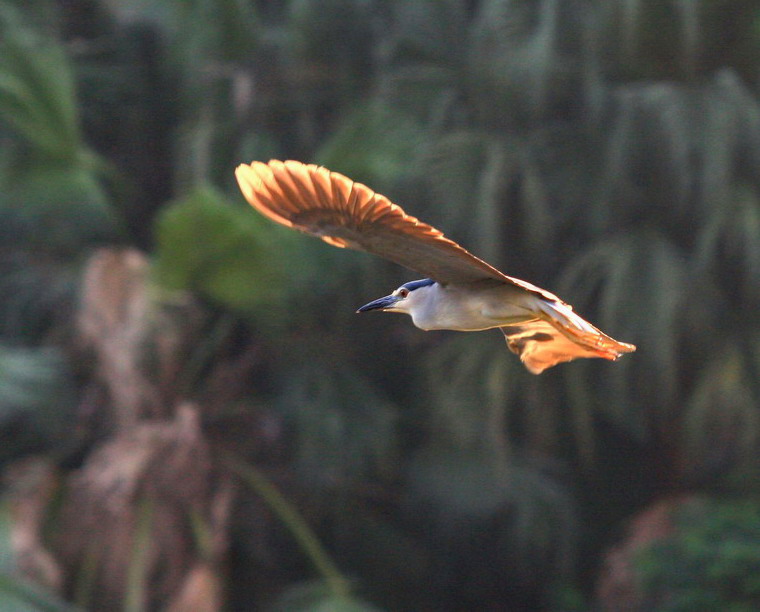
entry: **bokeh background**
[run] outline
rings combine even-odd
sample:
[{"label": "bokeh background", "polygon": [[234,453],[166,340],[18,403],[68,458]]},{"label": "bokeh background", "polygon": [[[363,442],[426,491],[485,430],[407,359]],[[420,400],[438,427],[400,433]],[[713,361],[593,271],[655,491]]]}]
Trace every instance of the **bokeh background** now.
[{"label": "bokeh background", "polygon": [[[281,611],[760,610],[760,5],[751,0],[0,0],[0,558],[0,610]],[[238,163],[272,158],[317,162],[371,186],[505,271],[556,292],[609,334],[639,347],[617,363],[583,360],[532,377],[494,333],[420,332],[403,316],[353,314],[356,307],[415,277],[396,266],[288,231],[258,216],[243,200],[232,177]]]}]

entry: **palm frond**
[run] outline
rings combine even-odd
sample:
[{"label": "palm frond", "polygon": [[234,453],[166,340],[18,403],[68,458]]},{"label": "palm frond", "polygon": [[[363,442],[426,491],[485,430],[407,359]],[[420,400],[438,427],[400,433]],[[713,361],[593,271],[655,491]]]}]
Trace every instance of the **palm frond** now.
[{"label": "palm frond", "polygon": [[10,124],[22,137],[30,142],[42,153],[50,158],[71,163],[76,162],[82,150],[82,143],[77,114],[73,78],[68,60],[60,44],[44,40],[24,26],[18,14],[10,5],[3,3],[0,7],[0,32],[2,36],[0,47],[0,118]]},{"label": "palm frond", "polygon": [[[691,292],[696,289],[689,281],[691,274],[681,254],[665,235],[645,229],[639,232],[629,231],[626,235],[597,243],[572,261],[564,270],[560,284],[560,291],[577,309],[621,337],[630,338],[638,347],[638,352],[647,355],[647,360],[622,361],[606,373],[604,386],[588,378],[599,364],[582,364],[568,372],[568,381],[575,388],[571,395],[582,405],[598,405],[620,423],[626,423],[634,434],[644,432],[644,424],[636,415],[641,414],[637,407],[643,400],[647,403],[650,414],[665,410],[674,397],[679,369],[680,339],[683,333],[683,314],[690,304]],[[648,380],[645,396],[634,390],[633,380]],[[591,307],[592,301],[600,304],[596,313]]]},{"label": "palm frond", "polygon": [[11,5],[4,3],[0,5],[0,41],[0,121],[10,126],[13,134],[7,156],[0,171],[2,228],[0,242],[12,248],[35,246],[43,250],[63,252],[70,255],[83,247],[115,238],[118,226],[101,180],[106,172],[106,164],[85,145],[80,128],[74,82],[70,62],[61,43],[43,37],[30,29]]},{"label": "palm frond", "polygon": [[625,86],[616,91],[613,98],[615,106],[614,121],[605,144],[606,152],[605,175],[601,177],[599,198],[592,200],[592,219],[597,225],[597,231],[609,230],[613,227],[626,224],[634,217],[658,213],[676,221],[692,206],[697,186],[699,169],[693,163],[701,146],[695,140],[692,124],[698,114],[693,99],[684,88],[675,84],[649,84]]},{"label": "palm frond", "polygon": [[[613,119],[605,145],[607,162],[599,187],[599,195],[592,203],[593,218],[599,231],[626,224],[634,218],[658,214],[673,236],[688,244],[694,233],[680,231],[688,217],[693,223],[695,212],[700,223],[708,219],[716,208],[728,206],[732,195],[732,186],[736,181],[747,180],[757,184],[758,178],[753,164],[757,160],[756,143],[760,135],[760,105],[751,97],[733,72],[726,69],[700,90],[674,83],[640,83],[618,87],[612,97]],[[618,213],[614,219],[610,215],[612,210]],[[697,122],[701,130],[692,129]],[[613,208],[610,203],[620,204]]]},{"label": "palm frond", "polygon": [[755,383],[759,374],[738,341],[723,348],[710,362],[700,376],[691,395],[684,406],[683,424],[684,478],[697,478],[704,483],[738,487],[743,493],[748,483],[757,481],[749,475],[758,473],[756,458],[760,452],[760,413],[757,408],[760,402]]},{"label": "palm frond", "polygon": [[515,127],[543,120],[554,121],[565,119],[585,93],[584,83],[587,76],[576,58],[586,43],[586,7],[580,2],[559,2],[555,0],[527,3],[518,0],[506,2],[496,0],[483,3],[471,29],[471,49],[469,69],[472,73],[471,83],[479,119],[485,126]]},{"label": "palm frond", "polygon": [[[760,302],[760,288],[756,280],[760,277],[760,194],[757,189],[747,185],[736,187],[733,197],[723,206],[716,206],[714,212],[700,233],[696,247],[696,252],[701,269],[707,274],[712,274],[724,290],[726,295],[749,307]],[[719,270],[731,270],[731,274],[725,277]]]},{"label": "palm frond", "polygon": [[633,79],[692,78],[702,66],[704,50],[710,41],[710,27],[705,18],[710,3],[701,1],[665,0],[620,0],[600,6],[595,16],[596,20],[595,34],[601,44],[598,52],[603,59],[604,71],[614,77]]},{"label": "palm frond", "polygon": [[760,159],[760,152],[757,144],[760,140],[760,102],[746,87],[736,72],[730,69],[718,71],[706,88],[700,113],[703,128],[698,131],[702,165],[700,169],[702,176],[699,210],[712,212],[715,207],[728,206],[733,195],[731,185],[745,180],[755,185],[760,185],[760,174],[757,170],[757,164]]}]

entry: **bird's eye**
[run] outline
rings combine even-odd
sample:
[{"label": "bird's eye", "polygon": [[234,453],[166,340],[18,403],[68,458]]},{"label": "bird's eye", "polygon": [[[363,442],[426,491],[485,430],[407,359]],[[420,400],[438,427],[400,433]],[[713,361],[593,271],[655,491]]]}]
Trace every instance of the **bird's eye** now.
[{"label": "bird's eye", "polygon": [[403,298],[402,299],[407,297],[409,293],[409,290],[405,288],[401,288],[398,292],[399,297]]}]

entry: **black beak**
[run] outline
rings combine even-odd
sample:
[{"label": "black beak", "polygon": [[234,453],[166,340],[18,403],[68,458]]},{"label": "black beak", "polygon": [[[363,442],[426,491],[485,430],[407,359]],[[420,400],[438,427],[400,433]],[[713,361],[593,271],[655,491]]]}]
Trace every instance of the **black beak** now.
[{"label": "black beak", "polygon": [[396,304],[401,298],[393,295],[389,295],[375,300],[359,308],[356,312],[359,313],[374,310],[384,310]]}]

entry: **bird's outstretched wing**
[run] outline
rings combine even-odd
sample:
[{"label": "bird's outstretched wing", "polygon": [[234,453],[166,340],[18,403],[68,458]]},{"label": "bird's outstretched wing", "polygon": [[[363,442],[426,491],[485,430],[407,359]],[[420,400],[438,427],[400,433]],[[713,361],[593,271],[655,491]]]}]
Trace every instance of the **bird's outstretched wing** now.
[{"label": "bird's outstretched wing", "polygon": [[530,372],[537,374],[554,365],[580,358],[590,358],[597,357],[615,361],[623,354],[637,350],[634,345],[618,341],[605,334],[572,311],[570,306],[562,302],[547,302],[542,300],[537,303],[537,319],[523,323],[500,327],[504,335],[510,350],[518,355],[523,363]]},{"label": "bird's outstretched wing", "polygon": [[499,328],[503,333],[509,349],[520,357],[522,362],[531,373],[539,374],[549,367],[579,358],[590,358],[597,357],[616,361],[623,353],[635,350],[632,345],[618,342],[601,332],[597,335],[587,332],[580,332],[573,334],[559,331],[557,327],[544,320],[538,319],[531,322],[519,325],[506,326]]},{"label": "bird's outstretched wing", "polygon": [[319,237],[330,244],[370,252],[413,270],[442,284],[476,282],[490,279],[514,285],[548,299],[558,299],[549,293],[529,283],[505,275],[444,236],[439,230],[407,214],[384,196],[376,193],[364,185],[323,167],[298,162],[273,160],[268,163],[256,162],[240,165],[236,170],[236,176],[244,196],[260,213],[281,224]]}]

